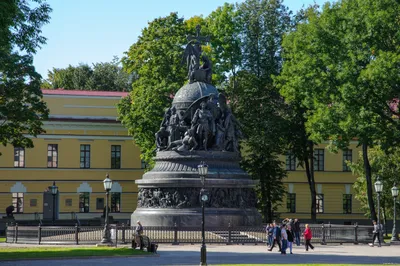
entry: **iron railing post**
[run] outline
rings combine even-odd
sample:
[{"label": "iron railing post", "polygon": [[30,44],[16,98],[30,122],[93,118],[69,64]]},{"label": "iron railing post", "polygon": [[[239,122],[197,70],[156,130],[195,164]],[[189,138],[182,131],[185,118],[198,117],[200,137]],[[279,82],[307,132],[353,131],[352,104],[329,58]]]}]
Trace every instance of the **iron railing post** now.
[{"label": "iron railing post", "polygon": [[232,243],[232,237],[231,239],[232,233],[231,225],[229,222],[228,227],[228,241],[227,245],[231,245]]},{"label": "iron railing post", "polygon": [[326,245],[326,235],[324,223],[322,223],[322,236],[321,245]]},{"label": "iron railing post", "polygon": [[118,247],[118,225],[115,225],[115,247]]},{"label": "iron railing post", "polygon": [[14,230],[15,236],[15,243],[17,243],[18,239],[18,223],[16,223],[15,226],[15,232]]},{"label": "iron railing post", "polygon": [[6,223],[5,232],[6,239],[6,243],[8,243],[8,223]]},{"label": "iron railing post", "polygon": [[124,245],[126,243],[125,238],[125,225],[126,224],[122,223],[122,233],[121,240]]},{"label": "iron railing post", "polygon": [[41,239],[42,235],[41,231],[42,231],[41,225],[39,222],[38,231],[38,242],[39,246],[41,243]]},{"label": "iron railing post", "polygon": [[75,225],[75,244],[78,245],[79,245],[79,228],[77,222]]},{"label": "iron railing post", "polygon": [[357,246],[358,242],[358,224],[356,221],[354,228],[354,244],[356,244]]},{"label": "iron railing post", "polygon": [[178,242],[178,227],[176,222],[174,225],[174,240],[172,244],[172,245],[176,245],[180,244]]}]

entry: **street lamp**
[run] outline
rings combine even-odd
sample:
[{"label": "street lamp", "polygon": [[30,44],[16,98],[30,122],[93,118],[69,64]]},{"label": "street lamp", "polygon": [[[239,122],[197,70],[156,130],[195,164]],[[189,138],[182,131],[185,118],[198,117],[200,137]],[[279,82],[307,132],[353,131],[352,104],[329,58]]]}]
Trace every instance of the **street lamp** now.
[{"label": "street lamp", "polygon": [[56,204],[55,198],[58,192],[58,187],[56,185],[55,181],[53,181],[53,185],[51,187],[51,191],[53,198],[53,208],[52,225],[56,224],[55,223],[55,216],[56,208],[55,204]]},{"label": "street lamp", "polygon": [[376,193],[377,193],[377,204],[378,212],[377,217],[378,231],[379,237],[382,243],[384,243],[383,238],[383,233],[381,229],[380,216],[380,195],[383,190],[383,184],[380,180],[379,176],[378,175],[377,180],[374,184]]},{"label": "street lamp", "polygon": [[105,244],[109,245],[113,244],[111,240],[110,233],[110,231],[108,221],[108,203],[109,193],[112,187],[113,183],[113,181],[109,178],[109,174],[107,172],[106,177],[103,182],[104,188],[106,192],[106,203],[105,220],[105,224],[103,232],[103,239],[101,240],[101,244]]},{"label": "street lamp", "polygon": [[392,236],[391,241],[399,241],[398,234],[396,228],[396,199],[399,193],[399,189],[395,186],[397,185],[395,183],[391,190],[394,201],[394,210],[393,223]]},{"label": "street lamp", "polygon": [[208,192],[205,188],[205,183],[206,177],[208,173],[208,165],[204,163],[206,162],[201,162],[198,166],[198,172],[201,180],[202,186],[202,188],[200,192],[200,197],[202,209],[202,239],[201,254],[201,258],[200,265],[207,265],[206,259],[206,255],[205,234],[205,202],[207,202],[209,198],[209,196]]}]

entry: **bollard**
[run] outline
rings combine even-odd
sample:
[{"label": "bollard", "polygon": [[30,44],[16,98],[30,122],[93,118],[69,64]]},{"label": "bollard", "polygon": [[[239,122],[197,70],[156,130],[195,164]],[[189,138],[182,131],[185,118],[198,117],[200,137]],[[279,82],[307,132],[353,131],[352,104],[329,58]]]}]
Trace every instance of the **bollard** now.
[{"label": "bollard", "polygon": [[42,232],[41,224],[39,224],[38,229],[38,245],[42,244],[41,243],[41,237],[42,235],[41,230]]},{"label": "bollard", "polygon": [[232,233],[231,229],[231,225],[229,222],[228,227],[228,241],[227,245],[231,245],[232,244],[231,239],[232,241],[231,236],[231,231]]},{"label": "bollard", "polygon": [[174,225],[174,240],[172,244],[173,245],[179,245],[178,240],[178,227],[176,223]]},{"label": "bollard", "polygon": [[356,221],[354,229],[354,244],[357,245],[358,245],[358,224]]},{"label": "bollard", "polygon": [[322,236],[321,245],[326,245],[326,235],[324,223],[322,223]]},{"label": "bollard", "polygon": [[77,222],[75,225],[75,244],[78,245],[79,245],[79,233],[78,235],[79,231],[79,228]]}]

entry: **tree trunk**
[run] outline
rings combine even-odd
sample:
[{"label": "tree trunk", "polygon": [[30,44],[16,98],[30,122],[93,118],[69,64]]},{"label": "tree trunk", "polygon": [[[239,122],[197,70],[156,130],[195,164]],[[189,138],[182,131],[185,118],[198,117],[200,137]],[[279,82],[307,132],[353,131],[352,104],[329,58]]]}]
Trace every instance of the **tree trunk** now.
[{"label": "tree trunk", "polygon": [[309,153],[304,156],[304,160],[308,182],[310,190],[311,196],[311,220],[315,223],[317,219],[316,214],[316,191],[315,187],[314,170],[314,166],[313,164],[314,160],[313,155],[314,157],[313,151],[313,147],[314,143],[310,140],[308,143],[308,148],[306,149]]},{"label": "tree trunk", "polygon": [[267,194],[265,181],[260,175],[260,181],[261,199],[261,205],[263,213],[264,218],[264,222],[268,222],[270,218],[269,215],[268,204],[269,200],[267,198],[266,192]]},{"label": "tree trunk", "polygon": [[364,167],[366,179],[367,187],[367,193],[368,203],[370,210],[371,215],[371,219],[377,221],[377,217],[373,198],[372,181],[372,175],[371,166],[368,157],[368,145],[365,143],[362,144],[363,157]]}]

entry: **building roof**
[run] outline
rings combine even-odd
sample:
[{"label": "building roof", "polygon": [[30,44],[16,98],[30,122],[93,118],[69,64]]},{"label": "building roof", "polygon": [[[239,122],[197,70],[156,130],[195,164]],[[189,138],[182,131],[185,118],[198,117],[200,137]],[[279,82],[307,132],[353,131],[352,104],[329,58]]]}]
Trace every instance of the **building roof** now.
[{"label": "building roof", "polygon": [[44,95],[67,95],[82,96],[86,96],[90,97],[90,96],[111,97],[124,97],[128,96],[129,92],[125,92],[105,91],[94,91],[74,90],[54,89],[42,89],[43,96]]}]

